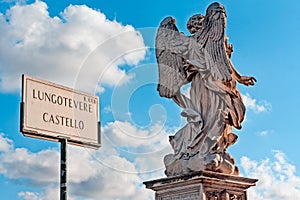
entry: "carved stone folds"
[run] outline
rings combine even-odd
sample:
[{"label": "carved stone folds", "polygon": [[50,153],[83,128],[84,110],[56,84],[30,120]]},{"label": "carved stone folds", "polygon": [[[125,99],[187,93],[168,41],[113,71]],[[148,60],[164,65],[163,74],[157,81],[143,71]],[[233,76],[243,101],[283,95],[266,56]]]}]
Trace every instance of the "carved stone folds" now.
[{"label": "carved stone folds", "polygon": [[186,175],[176,176],[154,180],[144,182],[146,188],[151,189],[155,191],[155,200],[247,200],[247,189],[252,186],[255,186],[255,183],[259,180],[255,179],[246,178],[238,176],[229,175],[208,171],[201,171],[199,172],[191,173]]}]

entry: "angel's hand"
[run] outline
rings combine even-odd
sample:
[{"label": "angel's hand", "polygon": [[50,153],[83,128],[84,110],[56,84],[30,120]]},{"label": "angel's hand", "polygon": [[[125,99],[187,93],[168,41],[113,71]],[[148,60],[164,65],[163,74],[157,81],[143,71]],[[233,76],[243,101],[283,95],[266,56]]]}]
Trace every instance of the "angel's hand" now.
[{"label": "angel's hand", "polygon": [[247,86],[252,85],[250,86],[254,85],[257,80],[253,77],[249,76],[241,76],[239,80],[238,81],[238,82]]}]

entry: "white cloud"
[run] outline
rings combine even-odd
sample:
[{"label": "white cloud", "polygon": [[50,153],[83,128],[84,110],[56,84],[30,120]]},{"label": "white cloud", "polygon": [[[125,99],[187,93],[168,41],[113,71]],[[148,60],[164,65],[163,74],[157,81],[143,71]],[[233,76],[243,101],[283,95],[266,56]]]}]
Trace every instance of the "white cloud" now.
[{"label": "white cloud", "polygon": [[74,199],[81,197],[91,199],[96,199],[100,197],[103,199],[140,199],[142,195],[148,200],[152,194],[144,188],[141,184],[143,181],[138,175],[137,169],[134,164],[126,159],[121,157],[114,151],[110,151],[110,147],[105,147],[97,152],[93,152],[77,147],[72,147],[72,153],[69,162],[70,192]]},{"label": "white cloud", "polygon": [[140,153],[144,152],[148,153],[164,149],[169,147],[168,139],[167,137],[168,133],[166,132],[165,127],[161,124],[154,124],[153,126],[146,128],[139,128],[129,122],[115,121],[110,123],[109,123],[103,128],[105,135],[114,145],[124,147],[128,147],[137,149]]},{"label": "white cloud", "polygon": [[274,133],[274,130],[263,130],[259,132],[256,133],[260,136],[266,136],[270,134]]},{"label": "white cloud", "polygon": [[[132,124],[128,122],[115,121],[108,124],[103,128],[103,138],[105,138],[109,144],[116,147],[124,157],[130,158],[134,164],[138,172],[140,177],[144,179],[144,180],[153,179],[153,177],[162,177],[165,168],[163,162],[163,157],[172,151],[171,146],[168,141],[168,135],[171,134],[167,132],[165,127],[161,124],[155,124],[149,127],[145,128],[139,128]],[[119,166],[116,167],[116,169],[121,170]],[[127,169],[126,172],[133,173]]]},{"label": "white cloud", "polygon": [[269,131],[268,130],[264,130],[258,133],[260,136],[264,136],[269,134]]},{"label": "white cloud", "polygon": [[18,4],[9,9],[5,14],[0,14],[0,89],[3,91],[13,91],[19,88],[20,84],[20,75],[23,73],[87,91],[104,91],[99,83],[111,85],[116,85],[127,81],[131,78],[125,71],[118,68],[118,66],[127,64],[131,65],[135,65],[145,57],[146,50],[142,36],[130,25],[125,26],[115,21],[108,20],[104,14],[98,11],[85,6],[70,5],[58,16],[51,17],[48,12],[47,4],[41,1],[37,1],[29,5],[24,5]]},{"label": "white cloud", "polygon": [[106,113],[111,113],[112,111],[112,110],[111,106],[107,106],[103,108],[102,111],[103,113],[108,114]]},{"label": "white cloud", "polygon": [[241,157],[241,165],[245,173],[246,177],[251,177],[260,179],[256,186],[249,189],[249,199],[262,200],[283,200],[281,199],[290,200],[294,199],[300,196],[300,177],[296,175],[296,167],[290,163],[288,161],[284,153],[280,151],[274,151],[274,160],[266,159],[262,161],[258,162],[250,159],[246,157]]},{"label": "white cloud", "polygon": [[12,142],[13,144],[12,140],[9,140],[11,139],[5,137],[3,133],[0,133],[0,152],[5,152],[9,151],[12,147]]},{"label": "white cloud", "polygon": [[[0,173],[5,174],[5,176],[11,179],[21,179],[33,185],[47,184],[55,182],[59,177],[59,166],[54,164],[59,160],[59,156],[57,151],[50,149],[41,151],[37,153],[33,153],[24,148],[15,148],[11,147],[9,151],[0,151]],[[0,140],[3,144],[3,136]]]},{"label": "white cloud", "polygon": [[[131,155],[132,159],[121,156],[117,149],[104,137],[103,140],[103,145],[98,151],[94,150],[68,145],[68,194],[71,199],[97,199],[101,196],[102,199],[129,199],[127,200],[151,199],[154,195],[152,191],[146,189],[142,182],[149,179],[144,179],[153,176],[141,176],[140,173],[147,174],[151,174],[151,166],[157,167],[157,161],[162,159],[162,154],[154,154],[155,156],[144,154],[140,156],[144,159],[140,159],[134,153]],[[44,150],[34,153],[24,148],[15,148],[12,142],[2,134],[0,138],[0,143],[9,147],[1,149],[0,154],[0,173],[9,179],[14,180],[18,180],[18,183],[29,187],[28,191],[23,191],[18,193],[19,198],[24,200],[31,199],[46,199],[44,200],[58,199],[59,181],[59,151],[52,149]],[[145,162],[148,156],[154,163],[148,162],[147,166],[140,164]],[[35,192],[30,191],[31,187],[35,188]],[[37,187],[42,192],[36,192]],[[160,174],[163,171],[160,165],[160,170]],[[148,142],[149,145],[155,145]]]},{"label": "white cloud", "polygon": [[243,101],[246,107],[247,108],[254,111],[254,112],[259,113],[269,111],[271,110],[271,104],[265,101],[257,102],[257,100],[252,98],[248,93],[245,95],[242,94]]},{"label": "white cloud", "polygon": [[25,200],[42,200],[39,196],[39,194],[38,193],[30,192],[22,192],[18,193],[19,198],[21,198]]},{"label": "white cloud", "polygon": [[[53,183],[52,185],[48,185],[42,189],[44,189],[44,191],[40,193],[36,192],[31,192],[27,191],[25,192],[23,191],[18,193],[18,197],[21,199],[26,200],[50,200],[59,199],[59,184],[54,185]],[[70,197],[67,199],[74,200],[74,198],[72,197]]]},{"label": "white cloud", "polygon": [[151,154],[136,156],[134,163],[136,167],[139,171],[139,175],[144,181],[147,180],[153,180],[153,179],[165,177],[164,171],[165,169],[163,162],[163,156],[167,155],[170,152],[156,152]]}]

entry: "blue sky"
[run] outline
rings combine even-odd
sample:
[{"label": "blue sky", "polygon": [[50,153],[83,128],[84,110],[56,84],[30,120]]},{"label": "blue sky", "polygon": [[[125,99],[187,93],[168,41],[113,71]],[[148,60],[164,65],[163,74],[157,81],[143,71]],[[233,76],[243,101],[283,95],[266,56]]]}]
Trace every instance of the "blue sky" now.
[{"label": "blue sky", "polygon": [[[19,131],[19,106],[21,99],[20,85],[22,73],[92,93],[100,97],[100,116],[102,124],[102,147],[97,151],[68,145],[68,178],[70,199],[154,199],[153,192],[146,190],[141,183],[147,180],[163,177],[163,156],[171,151],[168,142],[168,135],[176,132],[185,122],[180,116],[181,110],[170,100],[159,97],[156,90],[157,78],[157,68],[154,56],[154,40],[156,28],[164,17],[172,16],[176,19],[179,30],[187,34],[186,23],[189,17],[197,13],[205,14],[206,7],[213,2],[208,0],[174,1],[138,1],[134,0],[122,1],[96,1],[92,0],[74,1],[21,1],[1,0],[0,5],[0,184],[1,199],[7,200],[14,199],[58,199],[59,175],[59,143],[24,137]],[[261,179],[249,192],[250,199],[294,199],[300,195],[300,163],[298,149],[300,139],[298,121],[300,92],[298,79],[300,72],[298,59],[300,55],[300,33],[299,16],[300,2],[296,0],[278,1],[264,1],[254,0],[236,1],[222,0],[227,12],[227,27],[226,32],[234,46],[232,61],[236,68],[241,74],[255,76],[258,81],[254,87],[239,86],[247,108],[246,118],[241,131],[235,131],[239,136],[238,142],[227,150],[235,157],[243,176]]]}]

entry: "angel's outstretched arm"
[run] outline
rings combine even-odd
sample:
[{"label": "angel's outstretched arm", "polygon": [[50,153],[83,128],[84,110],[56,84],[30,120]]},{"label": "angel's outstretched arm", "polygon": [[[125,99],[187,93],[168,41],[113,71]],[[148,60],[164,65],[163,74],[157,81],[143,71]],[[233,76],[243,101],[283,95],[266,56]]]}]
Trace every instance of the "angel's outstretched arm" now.
[{"label": "angel's outstretched arm", "polygon": [[250,76],[244,76],[240,75],[234,67],[230,59],[229,60],[228,58],[229,62],[232,72],[232,77],[233,79],[238,81],[238,82],[247,86],[252,85],[250,86],[254,85],[257,80],[254,77]]}]

